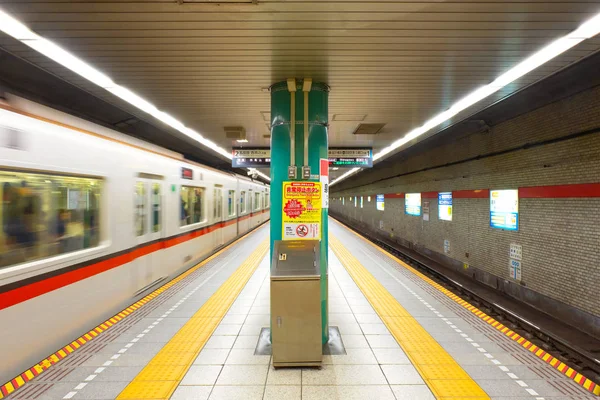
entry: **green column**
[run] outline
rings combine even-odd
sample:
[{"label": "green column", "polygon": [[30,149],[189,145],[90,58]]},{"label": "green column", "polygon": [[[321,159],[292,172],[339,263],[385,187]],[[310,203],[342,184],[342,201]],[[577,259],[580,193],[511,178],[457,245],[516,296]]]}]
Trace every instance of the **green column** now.
[{"label": "green column", "polygon": [[[271,226],[271,257],[273,249],[273,241],[282,239],[282,183],[287,180],[288,167],[290,163],[291,96],[288,89],[288,85],[285,81],[274,84],[271,88]],[[311,181],[319,181],[320,158],[328,159],[328,138],[327,134],[328,114],[328,97],[329,87],[322,83],[312,83],[308,98],[308,160],[304,161],[304,103],[303,80],[296,80],[295,105],[295,164],[297,168],[297,179],[302,180],[302,165],[308,165],[311,169]],[[322,334],[323,343],[328,342],[328,209],[323,209],[322,214],[321,251],[321,282]]]}]

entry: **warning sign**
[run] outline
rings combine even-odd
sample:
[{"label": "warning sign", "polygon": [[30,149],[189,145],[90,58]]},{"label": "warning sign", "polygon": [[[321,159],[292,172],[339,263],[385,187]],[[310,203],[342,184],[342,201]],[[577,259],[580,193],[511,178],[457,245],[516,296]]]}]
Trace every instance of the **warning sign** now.
[{"label": "warning sign", "polygon": [[321,230],[322,188],[320,182],[284,182],[283,187],[282,240],[294,240],[303,239],[320,240],[321,236]]}]

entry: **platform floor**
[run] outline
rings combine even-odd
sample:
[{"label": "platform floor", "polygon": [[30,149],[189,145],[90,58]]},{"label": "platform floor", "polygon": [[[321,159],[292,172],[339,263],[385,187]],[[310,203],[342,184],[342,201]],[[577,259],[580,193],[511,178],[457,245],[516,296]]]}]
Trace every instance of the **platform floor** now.
[{"label": "platform floor", "polygon": [[9,397],[13,399],[134,399],[155,398],[186,399],[286,399],[424,399],[504,399],[518,400],[565,399],[569,400],[597,398],[504,335],[426,280],[335,221],[330,221],[329,283],[329,324],[339,328],[347,355],[325,356],[323,368],[273,369],[270,356],[254,355],[261,328],[269,326],[269,274],[266,241],[269,228],[263,227],[196,268],[174,285]]}]

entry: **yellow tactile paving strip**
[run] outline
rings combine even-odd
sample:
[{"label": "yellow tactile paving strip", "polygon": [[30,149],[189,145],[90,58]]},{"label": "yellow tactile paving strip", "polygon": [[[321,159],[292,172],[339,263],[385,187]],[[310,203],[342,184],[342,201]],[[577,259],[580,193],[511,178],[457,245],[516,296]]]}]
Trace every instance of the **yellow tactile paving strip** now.
[{"label": "yellow tactile paving strip", "polygon": [[244,262],[207,301],[174,336],[120,394],[116,399],[169,399],[202,349],[254,272],[267,253],[269,246],[269,242],[266,238]]},{"label": "yellow tactile paving strip", "polygon": [[574,381],[592,394],[600,396],[600,386],[588,378],[569,367],[558,359],[554,357],[501,323],[483,312],[477,308],[421,273],[392,254],[373,244],[366,238],[352,230],[348,230],[353,234],[405,268],[413,273],[425,281],[439,291],[450,298],[511,339],[516,342],[536,356],[541,359],[560,372]]},{"label": "yellow tactile paving strip", "polygon": [[47,370],[64,358],[75,352],[78,348],[92,340],[100,334],[140,308],[144,305],[182,280],[220,255],[225,251],[246,238],[256,230],[249,232],[175,278],[128,307],[65,346],[11,380],[0,386],[0,400],[4,398],[23,386],[29,381]]},{"label": "yellow tactile paving strip", "polygon": [[411,361],[425,382],[437,399],[462,399],[481,400],[490,398],[481,388],[422,326],[399,303],[369,271],[330,233],[329,238],[329,245],[350,275]]}]

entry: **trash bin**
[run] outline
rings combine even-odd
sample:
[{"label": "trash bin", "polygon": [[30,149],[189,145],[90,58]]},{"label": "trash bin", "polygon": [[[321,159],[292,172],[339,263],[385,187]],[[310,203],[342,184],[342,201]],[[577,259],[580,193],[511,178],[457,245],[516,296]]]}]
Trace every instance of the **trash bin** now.
[{"label": "trash bin", "polygon": [[322,341],[320,283],[320,259],[319,254],[320,244],[319,240],[293,240],[291,241],[275,241],[271,269],[271,331],[273,362],[274,367],[312,366],[320,366],[322,361]]}]

